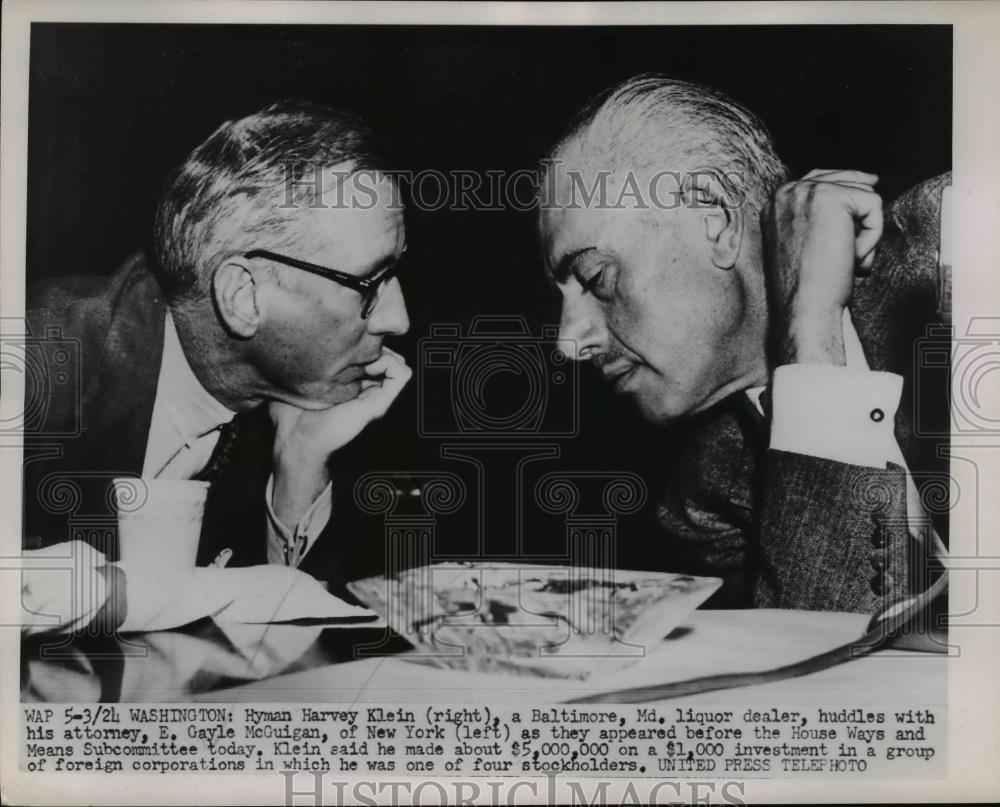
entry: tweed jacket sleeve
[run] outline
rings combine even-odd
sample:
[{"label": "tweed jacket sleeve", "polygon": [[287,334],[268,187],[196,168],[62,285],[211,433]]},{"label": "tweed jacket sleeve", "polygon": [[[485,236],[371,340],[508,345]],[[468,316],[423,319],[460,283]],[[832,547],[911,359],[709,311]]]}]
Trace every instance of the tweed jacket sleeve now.
[{"label": "tweed jacket sleeve", "polygon": [[754,583],[753,604],[757,606],[874,613],[910,591],[909,576],[916,549],[906,527],[905,470],[898,466],[876,469],[774,450],[766,452],[759,532],[761,563]]}]

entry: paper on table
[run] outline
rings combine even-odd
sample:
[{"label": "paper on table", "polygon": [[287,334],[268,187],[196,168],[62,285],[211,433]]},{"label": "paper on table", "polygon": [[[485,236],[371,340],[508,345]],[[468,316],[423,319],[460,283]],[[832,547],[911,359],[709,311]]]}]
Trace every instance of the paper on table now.
[{"label": "paper on table", "polygon": [[78,540],[35,551],[23,552],[26,567],[22,572],[23,625],[27,632],[74,631],[90,623],[106,603],[115,608],[116,567],[125,579],[125,619],[117,628],[121,632],[167,630],[207,617],[224,624],[284,622],[299,619],[338,619],[350,627],[360,622],[369,628],[384,624],[375,612],[347,603],[326,591],[325,586],[309,575],[294,568],[272,565],[237,568],[202,567],[190,569],[162,569],[124,562],[108,565],[103,554]]}]

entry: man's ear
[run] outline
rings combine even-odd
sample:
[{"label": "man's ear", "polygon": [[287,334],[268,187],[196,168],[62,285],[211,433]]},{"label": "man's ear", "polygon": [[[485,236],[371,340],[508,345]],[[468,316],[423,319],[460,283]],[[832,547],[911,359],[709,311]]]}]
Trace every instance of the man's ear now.
[{"label": "man's ear", "polygon": [[687,175],[684,182],[684,197],[702,220],[706,237],[710,244],[712,263],[722,269],[732,269],[740,254],[744,232],[745,218],[742,201],[737,190],[716,169],[695,169]]},{"label": "man's ear", "polygon": [[246,339],[253,337],[260,325],[261,317],[257,296],[259,289],[247,264],[237,256],[227,260],[219,266],[212,278],[212,291],[214,304],[224,327],[235,336]]}]

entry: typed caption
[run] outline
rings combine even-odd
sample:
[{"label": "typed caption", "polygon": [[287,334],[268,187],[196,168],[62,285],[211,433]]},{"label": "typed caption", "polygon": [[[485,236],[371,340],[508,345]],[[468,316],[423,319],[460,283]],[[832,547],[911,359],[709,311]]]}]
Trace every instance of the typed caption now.
[{"label": "typed caption", "polygon": [[561,706],[314,705],[75,705],[23,706],[21,769],[33,772],[107,772],[146,773],[319,771],[347,775],[499,776],[590,775],[633,777],[763,778],[945,776],[946,717],[944,707],[882,709],[869,706],[791,707]]}]

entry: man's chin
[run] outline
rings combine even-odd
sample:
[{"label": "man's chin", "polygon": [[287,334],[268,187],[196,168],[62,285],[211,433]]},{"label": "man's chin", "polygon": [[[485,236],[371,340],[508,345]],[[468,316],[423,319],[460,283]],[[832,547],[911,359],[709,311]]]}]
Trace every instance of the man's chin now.
[{"label": "man's chin", "polygon": [[361,379],[354,381],[336,383],[319,389],[303,390],[293,403],[301,409],[312,410],[320,410],[348,402],[358,397],[361,391]]},{"label": "man's chin", "polygon": [[639,415],[646,421],[656,425],[667,425],[687,415],[687,411],[666,406],[662,398],[654,395],[638,393],[628,396]]},{"label": "man's chin", "polygon": [[362,389],[362,381],[359,379],[354,381],[339,383],[329,390],[328,394],[323,397],[329,405],[335,405],[345,403],[358,397]]},{"label": "man's chin", "polygon": [[636,389],[624,394],[624,398],[629,401],[643,419],[655,425],[667,425],[690,416],[694,413],[697,407],[687,396],[682,397],[675,394],[641,389]]}]

